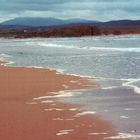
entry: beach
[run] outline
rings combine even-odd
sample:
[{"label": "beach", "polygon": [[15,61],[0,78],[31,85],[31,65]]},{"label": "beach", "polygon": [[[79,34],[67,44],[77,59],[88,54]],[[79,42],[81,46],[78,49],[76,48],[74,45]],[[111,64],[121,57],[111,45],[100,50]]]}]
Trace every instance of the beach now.
[{"label": "beach", "polygon": [[81,0],[77,1],[73,0],[18,0],[1,0],[0,7],[0,140],[140,140],[140,15],[140,0],[128,0],[124,1],[118,0]]},{"label": "beach", "polygon": [[0,137],[4,140],[10,139],[19,140],[26,140],[31,139],[38,140],[61,140],[65,139],[72,140],[85,140],[89,139],[94,140],[115,139],[119,140],[122,139],[129,140],[134,139],[139,140],[140,136],[140,122],[139,118],[140,114],[140,106],[139,102],[140,98],[139,94],[140,92],[140,70],[139,72],[140,65],[139,48],[140,36],[136,35],[128,35],[126,36],[109,36],[93,37],[65,38],[52,38],[4,39],[0,38],[0,58],[1,62],[0,71],[0,127]]},{"label": "beach", "polygon": [[[87,78],[81,78],[77,76],[72,76],[68,75],[60,74],[53,70],[42,69],[32,68],[24,68],[10,67],[0,66],[0,115],[0,138],[4,140],[9,140],[44,140],[44,139],[51,140],[62,140],[66,139],[71,140],[84,140],[91,139],[102,140],[115,134],[115,129],[113,125],[109,122],[105,121],[101,119],[92,112],[80,112],[80,106],[72,104],[67,104],[60,102],[56,98],[65,94],[56,94],[60,91],[69,91],[75,89],[96,88],[100,85],[95,83],[94,82],[90,83]],[[68,92],[66,92],[68,95],[69,96]]]}]

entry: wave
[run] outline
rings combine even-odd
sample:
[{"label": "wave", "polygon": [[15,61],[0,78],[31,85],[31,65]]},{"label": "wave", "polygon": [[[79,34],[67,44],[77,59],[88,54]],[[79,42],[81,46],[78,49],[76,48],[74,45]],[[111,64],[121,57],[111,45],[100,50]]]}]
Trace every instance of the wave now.
[{"label": "wave", "polygon": [[116,51],[129,52],[140,52],[140,48],[116,48],[102,47],[86,47],[89,48],[91,50],[97,50],[110,51]]},{"label": "wave", "polygon": [[106,90],[118,88],[118,86],[111,86],[109,87],[104,87],[101,89]]},{"label": "wave", "polygon": [[136,93],[140,94],[140,87],[139,87],[134,84],[140,82],[140,79],[126,79],[128,80],[121,85],[123,86],[133,88],[135,93]]},{"label": "wave", "polygon": [[[111,35],[109,36],[104,36],[104,39],[105,40],[115,40],[113,41],[118,40],[122,41],[125,40],[130,40],[128,41],[133,40],[135,40],[140,39],[140,35],[123,35],[117,36]],[[103,36],[101,37],[97,38],[100,39],[103,37]]]},{"label": "wave", "polygon": [[47,47],[50,48],[50,47],[59,48],[68,48],[66,49],[71,48],[76,48],[76,46],[70,45],[66,46],[66,45],[57,44],[53,43],[49,43],[45,42],[47,43],[43,42],[26,42],[26,45],[33,46]]},{"label": "wave", "polygon": [[136,47],[130,48],[123,48],[117,47],[119,48],[115,47],[103,47],[89,46],[88,45],[86,46],[70,45],[66,45],[54,43],[40,42],[26,42],[26,45],[33,46],[37,46],[49,48],[51,47],[51,48],[55,47],[53,48],[59,48],[74,49],[89,50],[104,51],[115,51],[130,52],[140,52],[140,48]]},{"label": "wave", "polygon": [[6,62],[5,63],[1,65],[5,66],[10,65],[14,63],[13,61],[10,61],[6,59],[13,57],[9,55],[4,53],[1,53],[0,56],[0,61]]},{"label": "wave", "polygon": [[38,66],[26,66],[26,68],[31,68],[42,69],[46,69],[44,67]]},{"label": "wave", "polygon": [[10,58],[13,57],[9,55],[4,53],[1,53],[0,56],[0,58]]},{"label": "wave", "polygon": [[[83,37],[79,37],[80,40],[106,40],[104,41],[109,40],[115,40],[113,41],[118,40],[135,40],[140,39],[140,35],[136,35],[130,34],[132,35],[118,35],[120,36],[116,35],[111,35],[103,36],[105,35],[99,36],[88,36],[84,37],[86,36]],[[71,39],[76,39],[76,40],[78,39],[74,37]],[[63,39],[68,39],[69,41],[69,38],[65,38]]]}]

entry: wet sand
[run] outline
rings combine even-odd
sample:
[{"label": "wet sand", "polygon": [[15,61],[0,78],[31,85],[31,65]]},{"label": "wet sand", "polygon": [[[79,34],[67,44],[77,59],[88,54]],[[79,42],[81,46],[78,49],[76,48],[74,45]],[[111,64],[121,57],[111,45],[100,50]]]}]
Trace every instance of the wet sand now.
[{"label": "wet sand", "polygon": [[[88,140],[102,140],[105,138],[115,135],[115,127],[109,122],[102,120],[92,112],[88,112],[80,113],[79,106],[75,105],[62,103],[58,101],[52,97],[59,95],[56,92],[64,90],[80,89],[91,88],[95,88],[99,86],[98,84],[89,82],[88,79],[74,76],[59,74],[55,71],[44,69],[28,68],[24,68],[8,67],[0,66],[0,139],[5,140]],[[46,98],[41,98],[42,96],[46,96]]]}]

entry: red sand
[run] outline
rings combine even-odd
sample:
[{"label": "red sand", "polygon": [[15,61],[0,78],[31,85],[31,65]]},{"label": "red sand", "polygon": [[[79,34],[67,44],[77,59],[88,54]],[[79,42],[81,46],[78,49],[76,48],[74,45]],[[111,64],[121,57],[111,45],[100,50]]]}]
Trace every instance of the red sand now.
[{"label": "red sand", "polygon": [[[52,103],[41,103],[41,100],[34,101],[33,98],[46,95],[53,95],[48,92],[56,92],[62,90],[68,86],[68,89],[76,89],[94,87],[98,87],[99,85],[95,83],[89,83],[88,79],[68,75],[56,74],[56,71],[52,71],[43,69],[25,68],[6,67],[0,66],[0,139],[3,140],[88,140],[102,140],[106,137],[112,136],[114,134],[115,136],[115,128],[109,122],[101,120],[100,118],[95,115],[85,115],[77,117],[74,116],[81,111],[74,110],[72,112],[68,109],[74,108],[78,108],[78,106],[61,103],[54,99],[48,99],[54,102]],[[108,133],[104,134],[96,135],[96,133]],[[72,83],[69,81],[77,81],[77,83]],[[46,110],[54,108],[53,110]],[[95,134],[89,134],[93,132]],[[61,109],[63,110],[56,110]]]}]

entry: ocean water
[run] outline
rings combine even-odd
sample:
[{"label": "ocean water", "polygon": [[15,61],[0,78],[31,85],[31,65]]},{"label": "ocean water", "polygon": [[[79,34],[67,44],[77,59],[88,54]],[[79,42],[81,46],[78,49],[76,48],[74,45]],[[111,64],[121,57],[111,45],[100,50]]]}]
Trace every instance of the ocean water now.
[{"label": "ocean water", "polygon": [[99,89],[93,89],[89,90],[81,91],[83,93],[87,93],[71,98],[67,99],[66,102],[82,103],[86,105],[86,108],[90,110],[95,111],[100,115],[110,120],[119,124],[118,129],[119,132],[128,133],[136,129],[139,136],[140,134],[140,118],[139,120],[140,112],[140,35],[127,35],[123,36],[103,36],[91,37],[69,38],[51,38],[17,39],[0,39],[0,58],[12,62],[7,65],[14,66],[27,66],[25,67],[33,66],[47,68],[51,68],[56,69],[62,72],[84,76],[89,76],[97,78],[97,82],[99,82],[104,86]]}]

